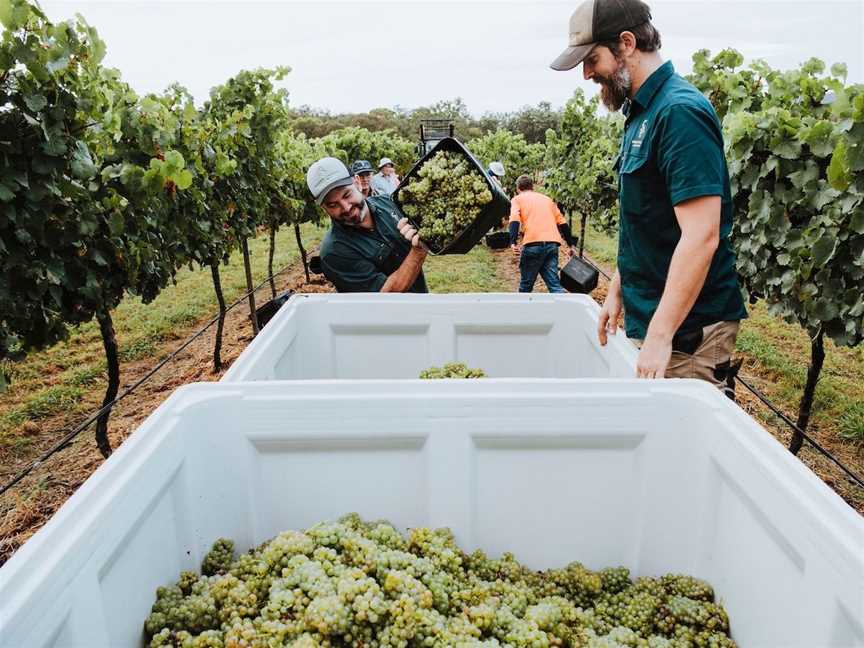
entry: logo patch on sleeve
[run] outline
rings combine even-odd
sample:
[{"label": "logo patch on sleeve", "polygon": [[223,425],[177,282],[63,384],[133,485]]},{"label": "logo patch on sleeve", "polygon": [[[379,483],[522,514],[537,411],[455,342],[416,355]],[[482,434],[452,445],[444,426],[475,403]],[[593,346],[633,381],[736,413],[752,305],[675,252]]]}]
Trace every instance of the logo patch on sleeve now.
[{"label": "logo patch on sleeve", "polygon": [[645,136],[647,132],[647,120],[643,120],[640,126],[636,137],[631,143],[631,148],[639,148],[642,144]]}]

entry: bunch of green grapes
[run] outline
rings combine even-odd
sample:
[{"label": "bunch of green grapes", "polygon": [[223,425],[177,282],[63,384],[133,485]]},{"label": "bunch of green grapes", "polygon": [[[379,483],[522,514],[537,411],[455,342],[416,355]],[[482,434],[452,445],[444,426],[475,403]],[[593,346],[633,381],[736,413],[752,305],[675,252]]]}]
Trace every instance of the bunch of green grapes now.
[{"label": "bunch of green grapes", "polygon": [[442,247],[453,241],[460,234],[477,218],[483,207],[492,201],[492,194],[483,176],[471,165],[469,160],[460,154],[449,151],[439,151],[422,166],[416,177],[412,178],[398,190],[404,213],[418,223],[420,238],[434,249]]},{"label": "bunch of green grapes", "polygon": [[463,363],[452,362],[446,364],[442,367],[431,367],[421,372],[419,376],[420,379],[435,379],[458,378],[482,378],[486,377],[486,373],[481,369],[472,369]]},{"label": "bunch of green grapes", "polygon": [[335,522],[320,523],[303,532],[287,531],[235,558],[231,541],[219,539],[204,560],[205,574],[183,572],[176,584],[158,588],[154,605],[144,626],[152,648],[269,648],[276,645],[303,648],[735,648],[725,610],[716,601],[711,586],[693,577],[677,575],[631,580],[627,569],[618,567],[593,572],[576,561],[562,568],[538,572],[521,565],[511,553],[492,559],[481,551],[463,553],[449,529],[414,528],[405,536],[388,522],[363,520],[353,513]]}]

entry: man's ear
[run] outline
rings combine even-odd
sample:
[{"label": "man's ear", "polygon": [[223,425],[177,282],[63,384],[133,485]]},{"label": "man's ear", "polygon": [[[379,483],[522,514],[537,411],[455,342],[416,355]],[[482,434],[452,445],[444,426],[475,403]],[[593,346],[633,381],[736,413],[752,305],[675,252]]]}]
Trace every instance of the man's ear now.
[{"label": "man's ear", "polygon": [[629,56],[633,54],[636,49],[636,37],[631,31],[625,31],[620,33],[619,40],[621,45],[620,48],[620,55]]}]

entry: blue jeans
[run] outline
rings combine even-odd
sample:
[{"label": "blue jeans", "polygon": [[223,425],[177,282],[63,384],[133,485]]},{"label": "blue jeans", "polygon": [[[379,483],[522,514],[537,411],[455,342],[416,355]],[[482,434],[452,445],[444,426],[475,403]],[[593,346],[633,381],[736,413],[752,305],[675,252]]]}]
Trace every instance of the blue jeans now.
[{"label": "blue jeans", "polygon": [[519,264],[521,277],[519,292],[531,293],[538,274],[542,277],[550,293],[566,293],[565,289],[560,284],[558,273],[558,256],[559,244],[548,242],[529,246],[522,248]]}]

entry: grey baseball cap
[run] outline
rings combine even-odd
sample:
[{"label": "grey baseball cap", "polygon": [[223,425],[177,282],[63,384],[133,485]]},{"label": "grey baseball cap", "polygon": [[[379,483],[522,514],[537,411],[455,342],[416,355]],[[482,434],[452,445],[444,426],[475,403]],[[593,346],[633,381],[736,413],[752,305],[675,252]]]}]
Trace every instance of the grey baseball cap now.
[{"label": "grey baseball cap", "polygon": [[347,168],[339,159],[331,157],[325,157],[312,164],[307,173],[306,178],[308,187],[318,205],[322,204],[327,195],[332,189],[353,184],[353,180]]},{"label": "grey baseball cap", "polygon": [[651,20],[651,14],[648,5],[640,0],[585,0],[573,13],[570,18],[568,47],[549,65],[552,69],[562,71],[571,69],[579,65],[595,46],[600,42],[617,40],[621,32],[629,30]]}]

